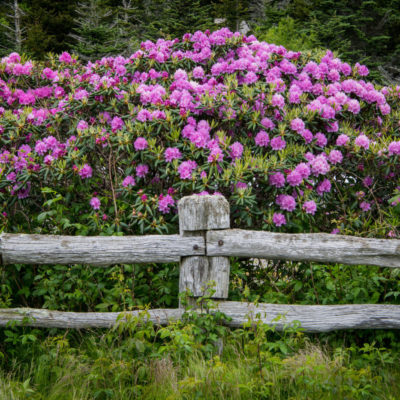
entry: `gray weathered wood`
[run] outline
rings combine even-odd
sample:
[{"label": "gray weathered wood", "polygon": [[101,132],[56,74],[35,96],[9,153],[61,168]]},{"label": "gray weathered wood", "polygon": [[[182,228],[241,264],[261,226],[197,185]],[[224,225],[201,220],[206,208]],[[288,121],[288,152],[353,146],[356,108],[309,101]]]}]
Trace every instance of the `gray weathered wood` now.
[{"label": "gray weathered wood", "polygon": [[[228,257],[213,257],[197,256],[195,257],[182,257],[180,267],[180,272],[179,291],[182,293],[188,290],[192,293],[193,297],[201,297],[206,294],[206,290],[210,282],[214,283],[212,288],[215,292],[210,297],[223,299],[228,298],[230,265]],[[223,196],[202,196],[192,195],[181,199],[178,204],[180,231],[181,237],[204,237],[207,230],[212,229],[222,229],[229,228],[230,224],[229,204]]]},{"label": "gray weathered wood", "polygon": [[106,265],[124,263],[139,263],[152,262],[156,263],[169,262],[179,262],[181,256],[198,255],[205,254],[205,243],[203,237],[182,237],[178,235],[119,236],[97,236],[91,237],[75,236],[36,235],[18,234],[1,234],[0,239],[0,254],[4,264],[77,264]]},{"label": "gray weathered wood", "polygon": [[286,234],[257,231],[241,230],[236,229],[221,231],[209,231],[206,236],[207,244],[207,256],[230,256],[301,261],[328,262],[355,265],[374,265],[390,267],[400,267],[400,240],[388,239],[373,239],[320,233],[316,234]]},{"label": "gray weathered wood", "polygon": [[202,196],[196,195],[184,197],[178,202],[178,208],[180,232],[199,231],[215,229],[225,229],[230,227],[230,219],[229,204],[225,197],[217,195],[216,196],[206,195]]},{"label": "gray weathered wood", "polygon": [[[109,328],[116,324],[118,316],[123,313],[117,312],[67,312],[55,311],[44,309],[20,308],[12,309],[0,309],[0,327],[4,327],[11,321],[16,321],[22,323],[26,326],[48,328],[70,328],[74,329],[93,328]],[[178,320],[182,315],[183,309],[156,309],[148,311],[144,314],[144,311],[127,311],[122,314],[133,317],[137,317],[141,314],[147,315],[146,319],[160,325],[165,325],[170,321]],[[125,320],[122,317],[121,321]]]},{"label": "gray weathered wood", "polygon": [[[307,332],[327,332],[336,330],[357,329],[400,329],[400,305],[381,305],[371,304],[349,305],[328,305],[324,306],[308,305],[297,305],[259,304],[223,301],[217,303],[217,309],[233,319],[226,325],[233,327],[240,327],[250,321],[254,323],[258,321],[275,326],[276,330],[281,331],[287,326],[299,321],[303,330]],[[113,326],[121,312],[89,313],[63,312],[40,309],[17,308],[15,309],[0,309],[0,326],[4,327],[11,321],[25,322],[26,326],[42,327],[71,328],[77,329],[86,328],[107,328]],[[161,325],[181,318],[184,311],[183,309],[157,309],[149,310],[146,319]],[[138,316],[141,311],[130,311],[123,314],[134,316]]]},{"label": "gray weathered wood", "polygon": [[349,305],[289,305],[267,304],[261,303],[256,306],[252,303],[232,302],[222,302],[218,305],[219,310],[231,317],[232,321],[228,324],[233,327],[240,327],[247,321],[250,316],[251,321],[259,320],[267,324],[275,325],[277,330],[281,330],[286,326],[296,321],[300,322],[303,329],[307,332],[327,332],[335,330],[356,329],[400,329],[400,305],[394,305],[363,304]]},{"label": "gray weathered wood", "polygon": [[181,259],[179,288],[180,287],[182,291],[189,290],[193,295],[193,297],[203,297],[207,292],[207,283],[214,282],[215,284],[209,287],[216,291],[211,297],[223,299],[228,298],[230,265],[229,258],[225,257],[210,257],[198,256],[196,257],[185,257]]}]

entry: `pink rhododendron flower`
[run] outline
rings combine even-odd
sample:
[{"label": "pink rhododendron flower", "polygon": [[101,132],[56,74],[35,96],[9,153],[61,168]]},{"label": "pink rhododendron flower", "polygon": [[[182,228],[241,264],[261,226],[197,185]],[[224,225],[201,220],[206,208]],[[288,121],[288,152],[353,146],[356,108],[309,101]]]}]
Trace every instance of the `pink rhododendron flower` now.
[{"label": "pink rhododendron flower", "polygon": [[336,141],[336,145],[340,146],[344,146],[345,145],[349,142],[350,138],[346,135],[344,134],[340,134],[342,135],[339,135]]},{"label": "pink rhododendron flower", "polygon": [[136,168],[136,175],[139,177],[145,177],[149,171],[149,169],[148,165],[144,164],[139,164]]},{"label": "pink rhododendron flower", "polygon": [[281,194],[282,195],[278,195],[276,199],[276,204],[278,204],[282,210],[285,210],[290,212],[294,210],[296,206],[296,201],[293,196]]},{"label": "pink rhododendron flower", "polygon": [[400,155],[400,141],[394,141],[390,143],[388,147],[389,155]]},{"label": "pink rhododendron flower", "polygon": [[317,193],[321,196],[325,193],[329,193],[331,189],[331,184],[330,180],[326,179],[324,179],[317,187],[316,189]]},{"label": "pink rhododendron flower", "polygon": [[240,190],[244,190],[248,188],[246,187],[248,187],[246,183],[242,182],[237,182],[236,187],[236,189]]},{"label": "pink rhododendron flower", "polygon": [[302,182],[303,178],[301,174],[297,171],[295,170],[288,175],[286,179],[288,183],[292,186],[298,186]]},{"label": "pink rhododendron flower", "polygon": [[370,142],[367,136],[363,134],[360,134],[355,140],[355,145],[356,145],[367,150],[369,147]]},{"label": "pink rhododendron flower", "polygon": [[178,170],[181,179],[191,179],[192,177],[192,170],[196,168],[197,166],[197,164],[193,161],[183,161],[178,168]]},{"label": "pink rhododendron flower", "polygon": [[373,184],[373,180],[372,177],[368,176],[363,179],[363,184],[365,187],[369,187]]},{"label": "pink rhododendron flower", "polygon": [[279,107],[279,108],[283,108],[285,104],[285,101],[283,96],[279,94],[276,94],[272,96],[272,100],[271,102],[272,106]]},{"label": "pink rhododendron flower", "polygon": [[59,61],[68,64],[72,62],[72,58],[70,54],[67,52],[63,52],[59,57]]},{"label": "pink rhododendron flower", "polygon": [[365,212],[370,210],[371,208],[371,204],[367,202],[364,201],[360,203],[360,208]]},{"label": "pink rhododendron flower", "polygon": [[305,125],[304,121],[299,118],[296,118],[291,121],[291,129],[300,133],[301,132],[305,129]]},{"label": "pink rhododendron flower", "polygon": [[391,110],[391,108],[389,104],[386,103],[384,104],[379,105],[379,109],[380,109],[382,115],[386,115],[390,114]]},{"label": "pink rhododendron flower", "polygon": [[175,203],[174,199],[169,194],[165,195],[165,196],[161,194],[159,197],[158,202],[158,210],[165,214],[170,212],[170,207],[172,207]]},{"label": "pink rhododendron flower", "polygon": [[314,215],[317,209],[317,206],[315,202],[311,200],[304,203],[302,209],[308,214]]},{"label": "pink rhododendron flower", "polygon": [[181,80],[179,79],[186,80],[188,79],[187,72],[182,69],[178,69],[175,73],[174,75],[174,79],[177,80]]},{"label": "pink rhododendron flower", "polygon": [[89,164],[84,164],[84,166],[79,170],[79,174],[81,178],[86,179],[92,177],[92,169]]},{"label": "pink rhododendron flower", "polygon": [[204,78],[205,74],[203,68],[199,66],[193,69],[193,77],[197,79],[201,79]]},{"label": "pink rhododendron flower", "polygon": [[99,210],[101,205],[101,203],[98,197],[92,197],[90,201],[90,206],[95,210]]},{"label": "pink rhododendron flower", "polygon": [[84,130],[88,129],[88,125],[89,126],[87,122],[83,120],[80,120],[78,124],[77,125],[77,129],[80,130]]},{"label": "pink rhododendron flower", "polygon": [[271,130],[275,128],[275,124],[274,123],[271,119],[267,118],[263,118],[261,121],[261,123],[265,129],[269,129]]},{"label": "pink rhododendron flower", "polygon": [[244,83],[249,84],[255,83],[258,79],[257,75],[254,72],[250,71],[245,75],[245,76],[243,80]]},{"label": "pink rhododendron flower", "polygon": [[124,126],[124,124],[123,120],[119,117],[118,118],[117,116],[112,119],[111,124],[112,131],[114,132],[120,129]]},{"label": "pink rhododendron flower", "polygon": [[367,76],[369,74],[369,70],[368,69],[365,65],[361,65],[358,63],[357,62],[355,66],[357,71],[360,76]]},{"label": "pink rhododendron flower", "polygon": [[17,176],[15,172],[12,172],[6,176],[6,178],[8,181],[15,182],[16,178],[16,176]]},{"label": "pink rhododendron flower", "polygon": [[44,164],[49,165],[51,165],[54,160],[54,157],[51,155],[46,155],[44,158]]},{"label": "pink rhododendron flower", "polygon": [[136,183],[134,178],[131,176],[129,175],[123,180],[122,185],[123,187],[134,186],[135,186]]},{"label": "pink rhododendron flower", "polygon": [[301,131],[301,135],[304,139],[307,144],[311,143],[314,137],[311,131],[307,129],[303,129],[305,130]]},{"label": "pink rhododendron flower", "polygon": [[315,134],[316,144],[320,147],[325,147],[327,143],[327,139],[325,135],[322,133],[319,132]]},{"label": "pink rhododendron flower", "polygon": [[148,143],[146,139],[142,137],[139,137],[135,140],[134,145],[134,149],[138,151],[146,149],[148,147]]},{"label": "pink rhododendron flower", "polygon": [[324,175],[328,173],[330,169],[330,167],[326,159],[323,155],[318,155],[310,162],[312,173],[317,176],[321,174],[322,175]]},{"label": "pink rhododendron flower", "polygon": [[210,163],[215,162],[221,162],[223,159],[223,154],[222,150],[218,147],[216,146],[211,149],[211,152],[208,158],[208,162]]},{"label": "pink rhododendron flower", "polygon": [[279,136],[275,137],[270,141],[270,144],[273,150],[281,150],[285,148],[286,146],[286,142]]},{"label": "pink rhododendron flower", "polygon": [[75,93],[74,98],[76,100],[80,100],[87,99],[89,95],[89,93],[84,89],[80,89],[82,90],[79,90]]},{"label": "pink rhododendron flower", "polygon": [[347,102],[348,110],[354,114],[358,114],[360,111],[360,105],[358,101],[354,99],[352,99]]},{"label": "pink rhododendron flower", "polygon": [[40,155],[42,156],[46,153],[48,149],[46,144],[42,141],[39,140],[36,144],[35,147],[35,152]]},{"label": "pink rhododendron flower", "polygon": [[310,167],[305,163],[300,163],[295,167],[294,171],[296,171],[303,179],[307,179],[311,173]]},{"label": "pink rhododendron flower", "polygon": [[28,197],[31,189],[31,183],[29,182],[28,181],[25,185],[25,187],[17,186],[19,185],[15,186],[14,187],[16,191],[18,188],[17,197],[20,199],[24,199]]},{"label": "pink rhododendron flower", "polygon": [[283,225],[286,225],[286,220],[285,216],[281,213],[274,213],[273,216],[273,222],[275,225],[275,226],[279,227]]},{"label": "pink rhododendron flower", "polygon": [[165,160],[168,162],[170,162],[175,159],[179,159],[183,156],[178,148],[167,148],[164,153]]},{"label": "pink rhododendron flower", "polygon": [[239,142],[234,142],[230,147],[230,154],[233,159],[240,159],[242,155],[243,151],[243,145]]},{"label": "pink rhododendron flower", "polygon": [[54,71],[49,68],[44,68],[42,74],[42,78],[45,79],[55,80],[56,77],[58,77],[57,71]]},{"label": "pink rhododendron flower", "polygon": [[267,147],[269,143],[269,137],[267,133],[264,131],[262,130],[258,132],[255,138],[255,143],[259,146],[263,147]]},{"label": "pink rhododendron flower", "polygon": [[270,184],[278,188],[283,187],[285,184],[285,179],[284,175],[280,172],[275,172],[277,173],[272,174],[269,176],[269,180]]},{"label": "pink rhododendron flower", "polygon": [[342,153],[338,150],[331,150],[330,155],[329,153],[328,159],[331,164],[337,164],[342,162],[343,158],[343,157]]}]

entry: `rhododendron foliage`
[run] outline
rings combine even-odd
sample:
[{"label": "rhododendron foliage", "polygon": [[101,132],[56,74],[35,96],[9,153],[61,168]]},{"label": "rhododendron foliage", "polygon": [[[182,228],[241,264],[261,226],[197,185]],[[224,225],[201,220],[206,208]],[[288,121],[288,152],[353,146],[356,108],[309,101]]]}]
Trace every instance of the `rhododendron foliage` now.
[{"label": "rhododendron foliage", "polygon": [[84,64],[67,52],[45,62],[29,61],[14,53],[2,59],[0,65],[0,225],[5,231],[62,232],[73,234],[160,232],[177,231],[177,201],[183,196],[193,194],[222,194],[229,199],[234,226],[283,231],[322,231],[331,232],[395,237],[398,233],[400,158],[399,108],[400,87],[379,87],[367,81],[368,69],[358,64],[352,68],[329,52],[313,54],[288,51],[284,47],[257,41],[254,36],[244,36],[224,28],[215,32],[198,32],[173,40],[146,41],[129,57],[109,57]]}]

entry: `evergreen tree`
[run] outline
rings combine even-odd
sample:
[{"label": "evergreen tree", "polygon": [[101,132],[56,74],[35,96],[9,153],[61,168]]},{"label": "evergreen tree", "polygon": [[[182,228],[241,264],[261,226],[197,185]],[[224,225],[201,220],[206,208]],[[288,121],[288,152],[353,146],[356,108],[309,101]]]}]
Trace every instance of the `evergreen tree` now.
[{"label": "evergreen tree", "polygon": [[26,45],[27,53],[37,59],[44,59],[46,54],[51,51],[52,47],[51,44],[56,40],[54,35],[49,34],[46,30],[44,26],[40,22],[40,20],[36,20],[36,21],[28,26]]},{"label": "evergreen tree", "polygon": [[279,45],[282,45],[289,50],[298,51],[311,50],[318,47],[318,41],[315,34],[307,34],[300,29],[300,24],[290,17],[288,16],[280,19],[278,23],[265,29],[265,26],[259,26],[255,27],[255,31],[256,37],[260,40]]},{"label": "evergreen tree", "polygon": [[138,46],[143,21],[141,17],[142,13],[140,9],[141,4],[139,0],[122,0],[121,4],[118,8],[116,19],[117,40],[121,48],[121,54],[127,56],[131,55]]},{"label": "evergreen tree", "polygon": [[218,0],[214,5],[214,14],[215,18],[221,19],[225,19],[227,21],[222,26],[226,26],[235,31],[239,31],[241,22],[246,21],[250,19],[250,13],[249,15],[250,5],[253,12],[253,17],[257,12],[257,3],[259,7],[261,5],[255,0],[253,1],[245,0]]},{"label": "evergreen tree", "polygon": [[[358,61],[367,64],[370,68],[375,69],[380,66],[388,70],[388,74],[391,79],[400,78],[399,70],[396,75],[395,70],[400,63],[400,15],[400,0],[384,0],[330,1],[326,0],[322,1],[312,0],[316,6],[310,11],[310,28],[316,35],[322,44],[340,52],[342,57],[352,62]],[[379,78],[379,74],[373,72],[374,78]]]},{"label": "evergreen tree", "polygon": [[188,32],[192,33],[198,30],[212,29],[215,27],[211,13],[212,9],[210,5],[200,0],[172,0],[167,3],[161,0],[146,0],[147,6],[145,10],[145,19],[147,22],[147,28],[145,24],[145,36],[154,40],[155,39],[162,36],[174,37],[181,37]]},{"label": "evergreen tree", "polygon": [[18,0],[13,0],[5,4],[5,6],[8,10],[0,21],[0,25],[2,29],[2,35],[4,39],[0,42],[3,50],[7,53],[11,51],[15,51],[21,53],[25,39],[26,28],[24,28],[23,23],[23,18],[25,14],[20,5]]},{"label": "evergreen tree", "polygon": [[298,36],[309,35],[316,39],[316,46],[337,51],[342,59],[352,62],[359,62],[367,64],[371,71],[371,76],[376,79],[394,83],[400,78],[400,71],[398,67],[400,63],[400,16],[400,0],[357,0],[353,1],[345,0],[287,0],[283,2],[279,0],[270,0],[265,8],[265,19],[259,22],[264,32],[274,26],[278,26],[280,21],[284,22],[287,17],[292,18],[298,28]]},{"label": "evergreen tree", "polygon": [[71,0],[67,1],[63,0],[24,0],[28,9],[25,22],[27,26],[27,37],[28,39],[27,48],[30,54],[39,59],[43,59],[48,52],[59,53],[70,49],[69,40],[69,33],[71,32],[74,22],[73,12],[74,12],[77,0]]},{"label": "evergreen tree", "polygon": [[265,7],[264,0],[249,0],[248,11],[248,15],[250,22],[254,23],[258,20],[266,18],[265,17]]},{"label": "evergreen tree", "polygon": [[78,53],[82,59],[90,59],[95,60],[111,54],[118,54],[121,49],[121,45],[118,41],[118,28],[116,24],[115,16],[112,9],[106,6],[106,4],[100,0],[90,0],[84,3],[78,3],[76,10],[76,25],[71,36],[76,42],[72,47],[74,51]]}]

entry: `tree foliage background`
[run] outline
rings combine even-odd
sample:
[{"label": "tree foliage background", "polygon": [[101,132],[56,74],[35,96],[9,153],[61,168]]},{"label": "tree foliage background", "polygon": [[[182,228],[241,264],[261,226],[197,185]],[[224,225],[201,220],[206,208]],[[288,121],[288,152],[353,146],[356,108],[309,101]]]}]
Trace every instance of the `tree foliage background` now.
[{"label": "tree foliage background", "polygon": [[[372,77],[382,83],[397,83],[400,79],[400,5],[400,0],[337,0],[214,0],[172,0],[167,2],[160,0],[9,0],[0,2],[0,55],[4,55],[21,47],[21,51],[37,59],[44,59],[48,52],[60,53],[65,50],[74,51],[84,59],[93,59],[112,54],[130,54],[140,42],[148,39],[155,40],[160,37],[180,37],[186,32],[208,29],[212,30],[218,26],[227,26],[233,30],[243,29],[244,22],[261,39],[283,45],[294,50],[326,48],[336,51],[344,61],[365,63],[372,72]],[[21,12],[18,17],[22,35],[22,46],[18,45],[15,31],[16,15],[14,11],[16,4]]]}]

